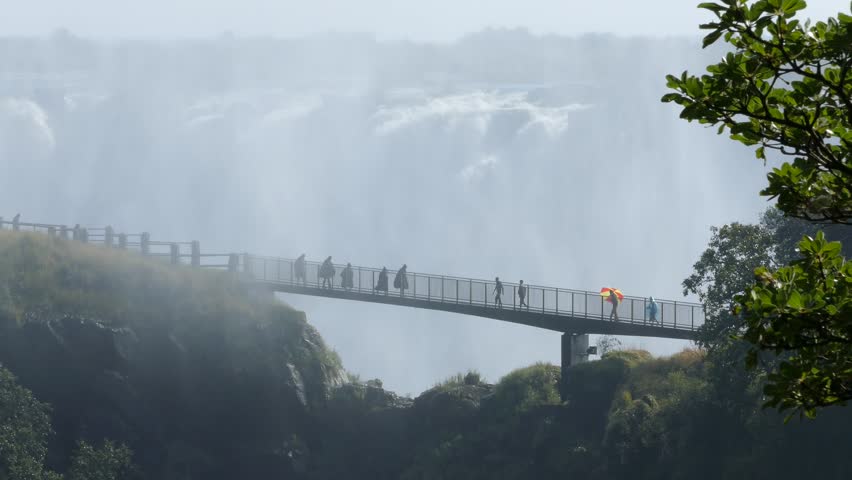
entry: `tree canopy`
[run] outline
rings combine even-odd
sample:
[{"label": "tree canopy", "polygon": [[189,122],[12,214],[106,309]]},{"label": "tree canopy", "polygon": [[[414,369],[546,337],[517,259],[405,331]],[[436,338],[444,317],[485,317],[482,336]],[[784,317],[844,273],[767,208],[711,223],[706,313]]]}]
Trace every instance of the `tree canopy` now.
[{"label": "tree canopy", "polygon": [[[722,39],[732,48],[719,63],[707,67],[708,74],[698,77],[685,73],[667,76],[668,87],[675,91],[661,99],[682,106],[681,118],[717,127],[720,134],[727,131],[733,140],[756,147],[755,156],[767,162],[767,151],[773,151],[785,161],[768,174],[768,185],[760,194],[777,199],[777,206],[785,215],[814,222],[843,225],[845,237],[852,222],[852,15],[841,13],[835,18],[813,23],[795,18],[807,6],[804,0],[723,0],[719,3],[703,3],[698,6],[713,13],[717,20],[700,26],[709,32],[704,39],[704,48]],[[750,283],[741,292],[708,290],[708,307],[721,309],[725,299],[733,299],[743,338],[751,344],[747,365],[756,366],[763,351],[776,355],[764,392],[768,399],[766,405],[815,415],[817,407],[842,404],[852,398],[852,266],[843,258],[841,243],[828,241],[822,233],[800,239],[798,253],[782,258],[763,255],[766,245],[762,241],[742,243],[758,250],[750,260],[763,258]],[[755,266],[744,261],[728,270],[718,269],[713,274],[734,277]],[[700,285],[703,273],[700,269],[683,286]],[[714,259],[707,258],[704,263],[712,266]],[[748,236],[747,228],[737,233]]]},{"label": "tree canopy", "polygon": [[761,193],[777,199],[779,208],[788,215],[809,220],[852,224],[852,47],[852,16],[840,13],[824,22],[802,22],[794,17],[807,6],[804,0],[724,0],[720,3],[703,3],[698,6],[714,13],[716,21],[702,25],[702,29],[710,30],[703,42],[705,48],[722,38],[734,48],[719,63],[706,67],[709,74],[698,77],[684,72],[679,76],[667,75],[668,87],[677,91],[663,96],[663,102],[674,102],[682,106],[681,119],[719,126],[719,133],[729,131],[731,138],[746,145],[756,145],[756,157],[766,160],[766,149],[773,150],[793,159],[772,170],[768,176],[769,184]]}]

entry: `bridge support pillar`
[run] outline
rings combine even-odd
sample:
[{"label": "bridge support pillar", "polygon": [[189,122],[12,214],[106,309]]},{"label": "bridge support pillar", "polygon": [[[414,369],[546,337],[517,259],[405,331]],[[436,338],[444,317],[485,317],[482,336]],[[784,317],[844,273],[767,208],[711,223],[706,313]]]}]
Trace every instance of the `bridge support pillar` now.
[{"label": "bridge support pillar", "polygon": [[566,387],[568,384],[568,370],[570,366],[585,362],[588,358],[589,338],[589,334],[582,334],[564,333],[561,338],[561,365],[560,388],[560,395],[562,400],[566,401]]}]

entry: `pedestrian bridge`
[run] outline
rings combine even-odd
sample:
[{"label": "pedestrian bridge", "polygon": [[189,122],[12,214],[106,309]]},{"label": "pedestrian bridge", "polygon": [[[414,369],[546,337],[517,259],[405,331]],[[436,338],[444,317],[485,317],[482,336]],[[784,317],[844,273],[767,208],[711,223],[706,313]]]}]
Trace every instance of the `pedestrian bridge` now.
[{"label": "pedestrian bridge", "polygon": [[[618,321],[610,321],[611,304],[597,292],[535,285],[527,285],[526,307],[519,304],[518,284],[505,282],[501,306],[494,304],[495,281],[445,275],[407,272],[409,288],[404,291],[392,288],[387,292],[375,291],[380,269],[353,265],[353,287],[347,290],[340,286],[343,265],[335,265],[336,274],[331,288],[321,288],[319,276],[320,262],[306,262],[306,280],[296,282],[293,259],[231,253],[202,253],[199,242],[153,241],[148,233],[131,234],[119,233],[110,226],[100,228],[21,222],[17,215],[11,222],[0,219],[0,228],[39,232],[72,240],[137,251],[146,256],[177,265],[230,270],[244,282],[277,292],[434,310],[471,315],[531,326],[564,333],[571,337],[589,334],[603,334],[680,339],[691,339],[706,317],[702,304],[656,299],[658,306],[657,319],[650,319],[647,313],[648,298],[625,296],[618,308]],[[388,271],[391,286],[395,268]]]},{"label": "pedestrian bridge", "polygon": [[380,269],[371,267],[353,266],[353,288],[343,289],[340,282],[343,265],[335,264],[336,275],[331,288],[322,288],[319,274],[320,262],[306,262],[307,272],[305,282],[297,281],[294,269],[295,260],[291,259],[243,254],[239,260],[239,273],[245,281],[261,285],[273,291],[435,310],[479,316],[571,334],[603,334],[681,339],[692,339],[694,331],[704,323],[704,309],[702,304],[655,299],[658,309],[656,321],[651,320],[647,315],[648,298],[625,296],[618,308],[619,321],[609,321],[612,305],[597,292],[525,284],[527,291],[526,306],[521,307],[517,293],[518,285],[503,281],[502,308],[494,302],[495,281],[407,271],[409,288],[403,291],[392,287],[395,270],[388,271],[390,291],[375,291]]}]

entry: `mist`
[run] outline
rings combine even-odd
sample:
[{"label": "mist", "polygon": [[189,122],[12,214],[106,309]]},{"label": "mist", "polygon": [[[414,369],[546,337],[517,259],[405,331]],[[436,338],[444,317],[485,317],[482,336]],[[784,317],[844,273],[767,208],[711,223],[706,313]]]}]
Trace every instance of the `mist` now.
[{"label": "mist", "polygon": [[[48,36],[0,38],[0,202],[7,217],[21,211],[23,221],[112,226],[127,233],[150,231],[153,240],[199,240],[205,253],[243,252],[320,260],[331,254],[335,262],[395,269],[406,262],[410,271],[508,280],[586,290],[615,285],[630,295],[682,300],[681,282],[708,241],[710,225],[754,220],[767,204],[755,194],[765,182],[766,167],[747,149],[710,130],[678,120],[678,109],[661,103],[667,72],[698,71],[721,56],[721,50],[701,50],[699,37],[539,36],[522,29],[487,29],[444,44],[376,39],[372,34],[318,34],[288,39],[226,35],[192,40],[95,40],[60,30]],[[455,372],[475,369],[491,380],[536,361],[559,362],[559,334],[482,318],[329,299],[282,295],[284,301],[302,310],[341,357],[347,369],[402,393],[417,393]],[[687,346],[687,342],[623,337],[623,343],[666,355]]]}]

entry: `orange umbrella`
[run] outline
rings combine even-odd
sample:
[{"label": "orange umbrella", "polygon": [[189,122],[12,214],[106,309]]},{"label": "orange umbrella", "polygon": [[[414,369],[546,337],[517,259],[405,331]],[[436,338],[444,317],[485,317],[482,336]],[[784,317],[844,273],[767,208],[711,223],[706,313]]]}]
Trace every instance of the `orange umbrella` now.
[{"label": "orange umbrella", "polygon": [[623,301],[624,297],[623,293],[618,289],[614,288],[604,287],[600,289],[600,295],[607,298],[605,299],[611,303],[610,292],[614,292],[619,301]]}]

